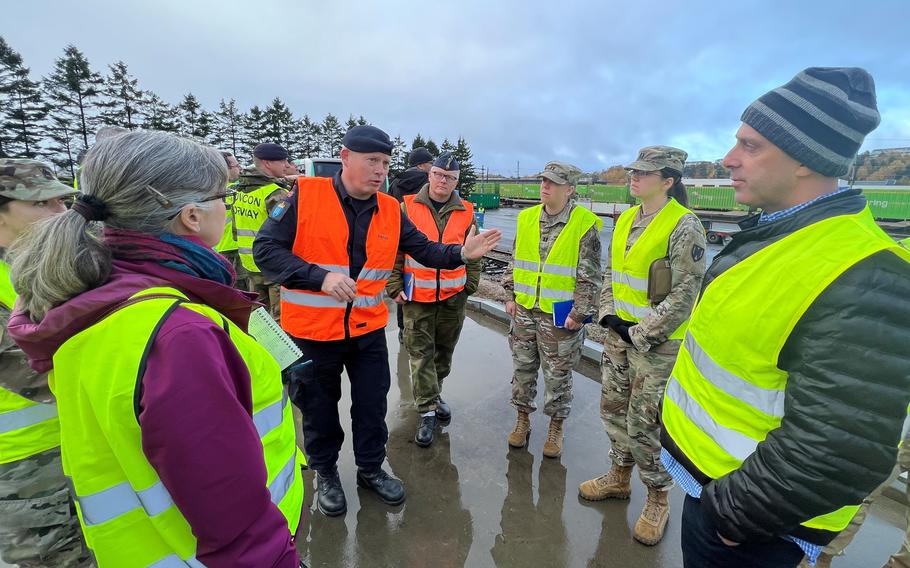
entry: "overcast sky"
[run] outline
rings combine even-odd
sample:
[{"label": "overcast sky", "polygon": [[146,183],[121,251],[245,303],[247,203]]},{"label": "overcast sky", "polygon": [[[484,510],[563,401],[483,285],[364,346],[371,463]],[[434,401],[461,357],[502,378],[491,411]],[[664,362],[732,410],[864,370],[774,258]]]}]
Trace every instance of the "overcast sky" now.
[{"label": "overcast sky", "polygon": [[474,152],[475,164],[503,173],[539,171],[548,159],[562,159],[590,171],[631,160],[642,145],[669,144],[688,150],[691,159],[720,159],[731,144],[743,108],[764,92],[785,82],[806,66],[862,66],[874,75],[883,124],[866,139],[865,149],[910,145],[910,0],[687,1],[558,1],[464,0],[453,2],[159,0],[148,2],[101,0],[60,1],[6,0],[2,12],[0,32],[38,76],[45,75],[68,42],[82,50],[96,70],[123,59],[143,86],[173,103],[191,91],[211,110],[221,98],[235,98],[243,109],[280,97],[297,113],[321,119],[328,111],[344,119],[352,113],[410,141],[417,132],[438,142],[464,136]]}]

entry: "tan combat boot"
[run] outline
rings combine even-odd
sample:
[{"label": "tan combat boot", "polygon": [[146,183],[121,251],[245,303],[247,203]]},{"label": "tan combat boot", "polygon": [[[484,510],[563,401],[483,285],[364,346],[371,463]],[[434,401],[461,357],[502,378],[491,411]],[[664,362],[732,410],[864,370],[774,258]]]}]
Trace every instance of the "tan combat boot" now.
[{"label": "tan combat boot", "polygon": [[649,488],[646,504],[634,528],[633,538],[641,543],[650,546],[656,545],[663,537],[669,517],[668,492]]},{"label": "tan combat boot", "polygon": [[543,456],[550,458],[556,458],[561,455],[563,442],[563,419],[551,418],[546,441],[543,448]]},{"label": "tan combat boot", "polygon": [[633,466],[618,466],[614,464],[608,473],[591,480],[586,481],[580,484],[579,489],[579,495],[586,500],[598,501],[610,498],[621,499],[628,499],[631,492],[631,486],[630,481],[633,469]]},{"label": "tan combat boot", "polygon": [[519,410],[517,420],[515,427],[508,437],[508,443],[511,447],[518,448],[522,448],[526,446],[531,430],[530,422],[528,413],[521,410]]}]

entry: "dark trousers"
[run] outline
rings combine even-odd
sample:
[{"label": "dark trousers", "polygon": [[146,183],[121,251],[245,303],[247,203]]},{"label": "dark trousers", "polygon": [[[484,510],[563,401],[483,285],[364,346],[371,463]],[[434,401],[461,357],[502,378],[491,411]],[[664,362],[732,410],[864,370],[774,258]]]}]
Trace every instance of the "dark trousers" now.
[{"label": "dark trousers", "polygon": [[780,539],[771,542],[750,544],[746,543],[731,547],[723,543],[718,536],[715,525],[702,509],[701,500],[686,495],[682,516],[681,543],[685,568],[795,568],[803,558],[803,551],[794,543]]},{"label": "dark trousers", "polygon": [[384,461],[388,431],[385,421],[390,378],[385,330],[381,329],[356,338],[334,341],[314,341],[294,338],[305,359],[313,359],[313,372],[300,383],[300,389],[294,398],[302,413],[304,441],[309,467],[319,472],[327,473],[334,469],[344,437],[344,432],[340,423],[338,405],[341,395],[341,374],[346,369],[351,386],[351,415],[355,461],[358,468],[368,471],[378,469]]}]

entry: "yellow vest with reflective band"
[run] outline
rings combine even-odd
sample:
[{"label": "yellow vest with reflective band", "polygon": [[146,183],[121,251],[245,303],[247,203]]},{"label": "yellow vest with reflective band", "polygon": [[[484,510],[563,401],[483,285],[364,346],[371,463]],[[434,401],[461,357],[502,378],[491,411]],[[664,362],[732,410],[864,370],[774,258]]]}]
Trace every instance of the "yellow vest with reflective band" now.
[{"label": "yellow vest with reflective band", "polygon": [[[647,294],[649,270],[653,262],[668,255],[669,238],[681,219],[692,212],[671,198],[668,202],[648,225],[626,254],[626,246],[631,227],[641,207],[640,205],[631,208],[622,213],[617,221],[613,231],[611,248],[612,286],[615,312],[621,318],[628,321],[639,322],[651,313],[652,309]],[[668,339],[683,339],[687,321],[670,335]]]},{"label": "yellow vest with reflective band", "polygon": [[598,232],[602,229],[603,221],[588,209],[569,203],[572,208],[569,220],[557,237],[543,263],[540,257],[540,217],[544,206],[538,205],[522,211],[518,217],[513,272],[515,301],[527,309],[532,309],[536,302],[544,313],[553,313],[553,302],[572,300],[576,282],[576,274],[579,257],[579,247],[581,239],[590,228],[596,226]]},{"label": "yellow vest with reflective band", "polygon": [[[237,241],[234,235],[234,214],[232,206],[234,198],[230,197],[225,199],[226,205],[226,220],[223,235],[221,240],[214,248],[218,253],[225,252],[234,251],[238,249]],[[227,189],[231,189],[237,184],[228,184]]]},{"label": "yellow vest with reflective band", "polygon": [[[0,464],[14,462],[56,447],[60,445],[60,430],[56,406],[52,403],[37,403],[0,387]],[[11,311],[17,296],[10,279],[10,265],[0,259],[0,309]]]},{"label": "yellow vest with reflective band", "polygon": [[[143,452],[141,431],[137,417],[137,384],[143,375],[148,351],[165,319],[178,307],[188,308],[214,321],[227,332],[247,366],[251,380],[253,410],[252,421],[260,437],[271,498],[285,516],[290,533],[295,534],[303,506],[302,457],[295,444],[295,428],[278,364],[265,349],[224,316],[208,306],[190,303],[183,294],[172,288],[150,288],[133,296],[132,302],[66,341],[54,355],[51,385],[57,397],[62,425],[62,457],[64,473],[71,479],[79,517],[87,545],[92,549],[100,567],[203,566],[195,559],[196,541],[191,528]],[[190,463],[186,467],[206,467]]]},{"label": "yellow vest with reflective band", "polygon": [[272,183],[247,193],[241,192],[236,193],[232,204],[233,220],[236,229],[237,247],[242,264],[248,271],[256,273],[260,272],[253,259],[252,248],[254,240],[267,217],[266,199],[276,190],[281,189],[279,185]]},{"label": "yellow vest with reflective band", "polygon": [[[803,228],[771,244],[723,272],[705,288],[696,305],[665,392],[661,416],[663,427],[681,452],[703,475],[715,480],[738,469],[770,432],[780,427],[783,416],[788,373],[778,367],[778,358],[792,331],[812,303],[836,279],[855,264],[880,251],[889,250],[910,261],[910,253],[901,248],[877,226],[868,208],[859,213],[828,218]],[[804,527],[835,532],[843,530],[858,510],[858,503],[803,522]]]},{"label": "yellow vest with reflective band", "polygon": [[908,249],[910,249],[910,237],[909,237],[899,242],[901,245]]}]

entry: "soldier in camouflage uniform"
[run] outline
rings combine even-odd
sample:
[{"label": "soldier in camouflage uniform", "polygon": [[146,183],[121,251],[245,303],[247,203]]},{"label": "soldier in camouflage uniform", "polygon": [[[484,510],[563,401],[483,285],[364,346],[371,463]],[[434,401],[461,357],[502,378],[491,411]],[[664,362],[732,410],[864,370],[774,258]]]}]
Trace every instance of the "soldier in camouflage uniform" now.
[{"label": "soldier in camouflage uniform", "polygon": [[[652,546],[662,538],[668,517],[667,492],[674,482],[660,461],[658,408],[681,342],[675,337],[690,315],[704,275],[706,238],[702,224],[692,212],[685,209],[687,201],[681,179],[686,152],[672,147],[656,146],[641,150],[638,159],[627,167],[630,172],[630,192],[642,202],[617,220],[601,293],[600,323],[608,328],[603,357],[601,415],[612,444],[610,454],[613,464],[609,473],[580,484],[580,496],[586,499],[628,498],[631,491],[630,479],[633,466],[638,465],[641,479],[648,488],[648,500],[633,534],[638,541]],[[663,300],[643,308],[636,321],[624,320],[616,312],[633,313],[636,309],[614,295],[614,278],[628,287],[630,279],[622,274],[612,260],[620,251],[626,259],[637,242],[667,254],[671,276],[669,292]],[[623,226],[629,227],[623,244]],[[646,232],[653,221],[654,230]]]},{"label": "soldier in camouflage uniform", "polygon": [[[467,297],[476,291],[480,280],[481,259],[471,261],[463,268],[446,271],[425,268],[410,257],[400,257],[387,284],[387,294],[403,307],[404,343],[410,357],[410,373],[417,410],[421,416],[415,437],[416,443],[422,447],[431,446],[438,421],[448,422],[451,418],[451,409],[441,398],[442,382],[450,373],[453,353],[464,322]],[[472,206],[455,192],[460,170],[459,162],[448,152],[444,152],[433,162],[427,183],[416,194],[403,197],[402,210],[429,239],[447,244],[463,244],[472,229],[476,230]],[[405,293],[403,275],[408,273],[416,280],[411,302]]]},{"label": "soldier in camouflage uniform", "polygon": [[[563,439],[563,422],[570,414],[572,397],[572,370],[579,360],[585,335],[582,323],[597,312],[597,298],[601,266],[601,246],[598,234],[603,222],[572,200],[581,171],[574,166],[560,162],[549,162],[541,175],[541,205],[520,213],[516,243],[516,252],[502,282],[503,287],[515,296],[515,301],[506,302],[506,309],[513,319],[509,339],[513,359],[512,404],[518,412],[517,424],[509,436],[510,447],[524,447],[530,434],[529,414],[536,410],[538,371],[542,365],[545,385],[544,413],[551,418],[547,439],[543,452],[547,458],[561,455]],[[541,284],[552,261],[550,255],[559,236],[571,223],[574,229],[576,223],[586,222],[587,229],[579,236],[569,237],[577,248],[577,264],[567,271],[574,273],[574,290],[559,290],[554,294],[575,302],[562,328],[553,324],[553,311],[542,294],[550,289]],[[522,226],[523,215],[538,215],[539,208],[539,268],[530,268],[531,272],[538,271],[535,284],[520,283],[517,271],[528,272],[521,267],[530,265],[518,258],[521,239],[535,239],[533,226]],[[523,296],[529,306],[522,305]]]},{"label": "soldier in camouflage uniform", "polygon": [[49,389],[46,374],[38,374],[30,369],[25,355],[8,336],[6,329],[15,295],[10,279],[9,266],[4,258],[6,249],[18,235],[33,222],[66,211],[61,198],[73,194],[73,190],[57,181],[48,166],[35,160],[3,159],[0,163],[0,557],[5,563],[26,567],[86,567],[95,565],[84,542],[72,499],[61,466],[59,430],[49,424],[56,419],[54,412],[44,413],[48,418],[33,426],[55,433],[51,439],[34,439],[27,448],[20,447],[21,439],[2,440],[4,436],[19,433],[29,426],[17,428],[10,425],[35,403],[51,408],[54,398]]},{"label": "soldier in camouflage uniform", "polygon": [[[252,240],[249,241],[249,247],[244,246],[243,237],[253,238],[273,208],[287,196],[292,185],[287,177],[291,167],[286,150],[277,144],[263,143],[254,148],[253,155],[254,166],[242,171],[235,187],[237,191],[232,204],[235,238],[238,242],[241,261],[237,275],[238,281],[247,281],[249,291],[257,293],[257,301],[264,304],[274,318],[278,319],[280,309],[279,286],[268,280],[258,269],[253,270]],[[254,213],[260,217],[251,225],[249,219]]]}]

